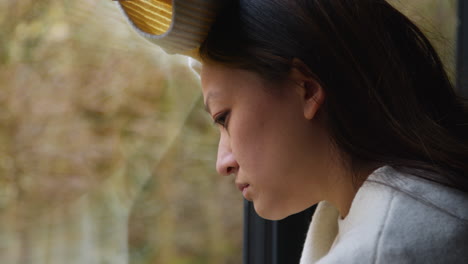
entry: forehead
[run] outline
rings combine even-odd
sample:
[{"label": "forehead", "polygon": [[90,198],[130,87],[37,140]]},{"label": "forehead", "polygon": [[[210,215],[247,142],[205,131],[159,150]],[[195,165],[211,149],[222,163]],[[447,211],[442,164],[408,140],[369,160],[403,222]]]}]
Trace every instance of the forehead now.
[{"label": "forehead", "polygon": [[210,63],[205,63],[202,65],[201,78],[201,82],[203,93],[205,97],[209,94],[219,94],[223,87],[229,86],[230,83],[236,80],[236,78],[232,78],[237,75],[236,70],[228,68],[224,66]]},{"label": "forehead", "polygon": [[202,90],[204,98],[205,110],[212,115],[213,105],[231,105],[235,102],[239,101],[246,102],[253,100],[263,93],[261,78],[254,73],[246,70],[237,69],[215,64],[204,64],[202,67],[201,76]]},{"label": "forehead", "polygon": [[291,81],[288,77],[275,79],[266,79],[259,74],[253,71],[237,68],[225,66],[217,63],[210,62],[208,63],[203,63],[201,73],[200,72],[202,90],[206,106],[208,96],[209,97],[220,97],[224,98],[229,97],[239,97],[246,98],[258,96],[266,96],[270,97],[283,98],[289,93],[293,91],[292,86],[296,86],[296,83]]},{"label": "forehead", "polygon": [[221,87],[225,87],[226,80],[225,79],[226,74],[222,67],[217,67],[214,65],[206,63],[202,65],[202,70],[200,75],[201,79],[202,92],[204,98],[205,110],[210,113],[210,101],[220,96],[222,92],[226,93],[227,89]]},{"label": "forehead", "polygon": [[265,80],[258,74],[251,71],[229,67],[218,64],[210,63],[203,63],[201,74],[201,83],[204,97],[206,98],[208,94],[212,94],[213,97],[230,92],[235,92],[245,90],[248,92],[254,93],[256,88],[271,88],[272,84]]}]

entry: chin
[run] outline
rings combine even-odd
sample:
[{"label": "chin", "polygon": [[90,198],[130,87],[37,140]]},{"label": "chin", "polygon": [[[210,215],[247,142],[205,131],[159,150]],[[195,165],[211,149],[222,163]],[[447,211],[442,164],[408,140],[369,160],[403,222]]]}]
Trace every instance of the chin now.
[{"label": "chin", "polygon": [[257,206],[256,202],[255,204],[254,202],[254,208],[256,212],[261,218],[274,221],[281,220],[295,213],[288,213],[284,210],[282,210],[279,208],[270,208],[262,206]]},{"label": "chin", "polygon": [[268,204],[262,203],[257,200],[256,202],[253,202],[254,208],[257,214],[263,219],[275,221],[282,220],[290,216],[301,212],[307,209],[317,203],[307,204],[302,204],[300,205],[296,204],[296,206],[289,204],[272,203]]}]

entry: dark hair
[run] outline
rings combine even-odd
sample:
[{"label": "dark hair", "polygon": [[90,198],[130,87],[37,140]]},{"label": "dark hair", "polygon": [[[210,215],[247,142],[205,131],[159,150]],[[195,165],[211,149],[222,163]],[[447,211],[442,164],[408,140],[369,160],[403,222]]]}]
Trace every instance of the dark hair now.
[{"label": "dark hair", "polygon": [[356,170],[361,163],[386,164],[400,170],[468,192],[468,113],[464,99],[457,96],[438,56],[431,44],[418,27],[384,0],[238,0],[230,3],[220,14],[200,49],[200,56],[203,60],[256,72],[268,79],[285,79],[292,67],[293,58],[298,58],[305,64],[325,89],[326,98],[323,107],[328,129],[336,146],[350,159],[351,169]]}]

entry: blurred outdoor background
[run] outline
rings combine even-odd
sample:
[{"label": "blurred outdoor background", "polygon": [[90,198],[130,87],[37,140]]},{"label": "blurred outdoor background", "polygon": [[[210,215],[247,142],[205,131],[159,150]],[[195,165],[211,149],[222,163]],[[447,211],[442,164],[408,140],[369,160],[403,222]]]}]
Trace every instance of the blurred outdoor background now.
[{"label": "blurred outdoor background", "polygon": [[[187,66],[185,57],[167,55],[132,32],[112,0],[0,0],[0,264],[123,263],[183,264],[187,263],[240,264],[242,257],[242,196],[234,187],[232,178],[216,176],[215,167],[218,131],[204,110],[198,79]],[[456,0],[396,0],[392,2],[423,27],[440,52],[450,73],[454,77],[455,56]]]}]

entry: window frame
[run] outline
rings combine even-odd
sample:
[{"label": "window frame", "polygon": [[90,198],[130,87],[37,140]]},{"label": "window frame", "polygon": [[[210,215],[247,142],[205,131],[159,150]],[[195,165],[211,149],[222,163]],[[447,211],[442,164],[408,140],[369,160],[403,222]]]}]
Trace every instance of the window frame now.
[{"label": "window frame", "polygon": [[456,55],[457,59],[457,90],[460,95],[468,99],[468,3],[463,0],[458,0],[458,22],[457,51]]},{"label": "window frame", "polygon": [[313,215],[316,206],[314,206],[300,213],[288,217],[279,221],[274,221],[266,220],[258,216],[255,211],[252,203],[244,199],[244,229],[243,252],[243,264],[284,264],[299,263],[303,245],[306,237],[306,233]]}]

